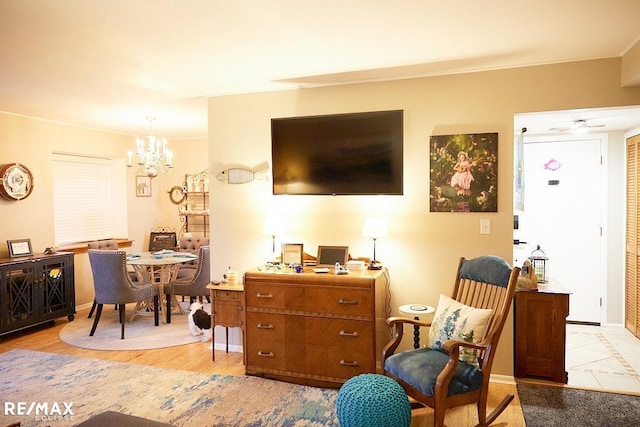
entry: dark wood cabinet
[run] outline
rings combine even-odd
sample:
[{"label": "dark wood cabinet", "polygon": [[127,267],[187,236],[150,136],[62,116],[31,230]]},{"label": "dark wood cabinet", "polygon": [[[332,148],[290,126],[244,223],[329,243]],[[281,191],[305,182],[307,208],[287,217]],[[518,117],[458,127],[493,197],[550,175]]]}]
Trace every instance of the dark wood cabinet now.
[{"label": "dark wood cabinet", "polygon": [[375,373],[381,357],[381,348],[387,341],[378,337],[388,337],[388,330],[384,323],[385,282],[387,277],[384,271],[353,271],[346,275],[316,274],[309,268],[305,268],[303,273],[280,274],[253,270],[244,275],[246,316],[246,373],[314,386],[338,386],[353,376],[364,373]]},{"label": "dark wood cabinet", "polygon": [[75,310],[74,267],[73,253],[59,253],[51,255],[39,254],[34,256],[6,259],[0,259],[0,335],[8,333],[61,317],[67,316],[70,321],[74,320]]},{"label": "dark wood cabinet", "polygon": [[557,286],[546,286],[536,291],[522,291],[516,292],[514,309],[515,313],[515,347],[514,351],[515,377],[538,377],[550,379],[555,382],[567,383],[568,377],[565,367],[566,319],[569,313],[569,292]]}]

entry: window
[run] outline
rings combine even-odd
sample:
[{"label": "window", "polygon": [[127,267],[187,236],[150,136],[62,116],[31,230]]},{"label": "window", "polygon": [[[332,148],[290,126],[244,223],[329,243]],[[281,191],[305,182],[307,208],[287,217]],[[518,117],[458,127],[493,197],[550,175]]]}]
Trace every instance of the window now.
[{"label": "window", "polygon": [[94,240],[127,236],[126,181],[124,170],[124,161],[65,154],[53,154],[54,224],[56,245],[63,245]]}]

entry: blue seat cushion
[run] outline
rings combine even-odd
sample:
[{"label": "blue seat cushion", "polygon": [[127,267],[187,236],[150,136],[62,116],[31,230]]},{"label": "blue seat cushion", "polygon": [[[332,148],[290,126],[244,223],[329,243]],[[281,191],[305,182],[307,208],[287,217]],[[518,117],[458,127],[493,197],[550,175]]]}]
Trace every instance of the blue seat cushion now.
[{"label": "blue seat cushion", "polygon": [[[419,390],[427,396],[434,396],[434,388],[437,377],[444,368],[449,359],[447,354],[438,350],[427,348],[422,348],[394,354],[385,361],[384,369]],[[483,374],[479,369],[460,360],[450,383],[447,395],[451,396],[477,390],[482,387]]]}]

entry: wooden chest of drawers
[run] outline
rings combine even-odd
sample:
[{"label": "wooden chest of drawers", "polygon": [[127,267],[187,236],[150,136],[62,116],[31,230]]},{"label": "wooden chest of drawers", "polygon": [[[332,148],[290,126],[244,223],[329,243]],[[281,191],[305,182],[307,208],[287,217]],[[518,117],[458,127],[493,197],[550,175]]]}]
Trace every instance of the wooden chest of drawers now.
[{"label": "wooden chest of drawers", "polygon": [[352,271],[348,275],[318,274],[306,268],[303,273],[295,274],[261,272],[255,269],[245,273],[246,341],[246,373],[308,385],[329,386],[338,386],[353,376],[363,373],[375,373],[381,357],[381,350],[388,340],[389,336],[385,323],[385,299],[388,277],[385,271]]}]

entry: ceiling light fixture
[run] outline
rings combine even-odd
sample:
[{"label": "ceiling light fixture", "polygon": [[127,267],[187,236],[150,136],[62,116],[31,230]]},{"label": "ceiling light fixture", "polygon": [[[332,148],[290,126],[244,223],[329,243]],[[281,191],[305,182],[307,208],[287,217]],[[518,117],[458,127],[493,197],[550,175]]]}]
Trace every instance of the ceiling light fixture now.
[{"label": "ceiling light fixture", "polygon": [[575,134],[584,134],[588,132],[588,128],[589,128],[585,120],[576,120],[574,123],[572,131]]},{"label": "ceiling light fixture", "polygon": [[159,172],[165,174],[170,173],[173,166],[173,153],[167,149],[167,142],[165,138],[157,139],[154,135],[152,129],[152,123],[155,117],[147,117],[149,124],[149,133],[146,141],[142,138],[136,136],[136,143],[137,147],[136,151],[137,161],[135,166],[133,163],[133,154],[131,150],[128,151],[128,160],[127,165],[131,173],[139,174],[143,174],[151,178],[156,177]]}]

